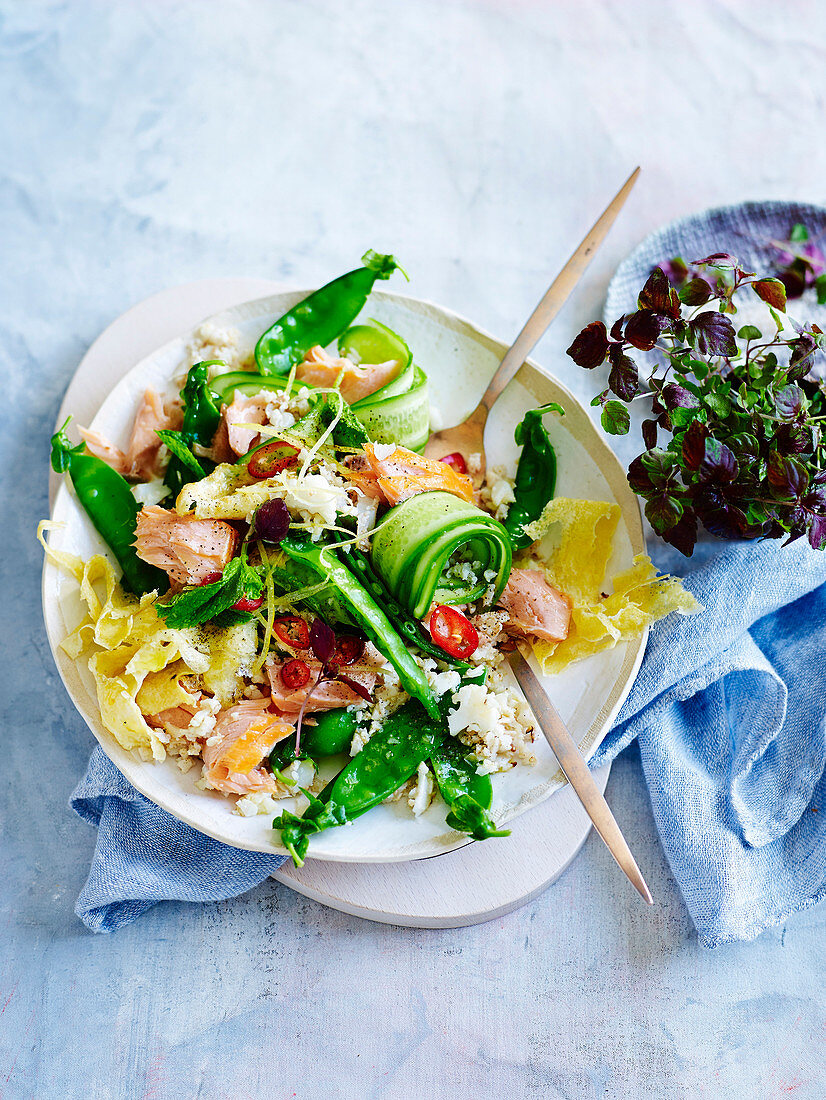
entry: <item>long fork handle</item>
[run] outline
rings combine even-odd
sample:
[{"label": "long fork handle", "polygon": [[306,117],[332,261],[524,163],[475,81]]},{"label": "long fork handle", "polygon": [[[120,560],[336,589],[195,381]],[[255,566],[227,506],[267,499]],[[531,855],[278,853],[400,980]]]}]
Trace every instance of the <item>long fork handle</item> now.
[{"label": "long fork handle", "polygon": [[484,394],[475,413],[488,412],[537,344],[579,281],[611,227],[635,183],[640,171],[638,166],[632,173],[570,258],[529,318],[519,335],[503,359]]}]

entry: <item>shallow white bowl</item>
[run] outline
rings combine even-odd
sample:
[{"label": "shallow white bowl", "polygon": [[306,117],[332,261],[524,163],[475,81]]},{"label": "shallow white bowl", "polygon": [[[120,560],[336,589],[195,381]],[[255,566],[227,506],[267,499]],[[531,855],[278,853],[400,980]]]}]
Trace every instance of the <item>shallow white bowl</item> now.
[{"label": "shallow white bowl", "polygon": [[[233,800],[195,787],[199,768],[183,776],[173,760],[153,765],[122,749],[101,724],[93,680],[83,661],[71,662],[58,645],[83,615],[76,584],[46,562],[43,573],[43,603],[46,628],[59,671],[73,702],[106,753],[136,788],[158,805],[201,832],[240,848],[269,852],[281,851],[267,814],[247,819],[233,813]],[[610,571],[624,570],[644,547],[639,507],[617,460],[579,403],[565,388],[529,360],[495,407],[485,435],[488,464],[513,467],[517,456],[512,430],[525,411],[538,404],[557,400],[567,414],[548,425],[558,458],[557,495],[616,501],[622,510]],[[402,334],[430,378],[431,400],[447,424],[460,421],[473,408],[507,346],[450,311],[428,302],[376,291],[364,311]],[[350,825],[311,838],[310,858],[349,862],[387,862],[419,859],[443,853],[468,842],[468,838],[445,826],[445,808],[439,801],[417,819],[400,805],[381,805]],[[587,758],[596,750],[629,692],[645,649],[646,635],[574,665],[558,676],[545,678],[546,690]],[[134,367],[106,398],[91,426],[125,446],[137,402],[147,385],[161,390],[186,367],[187,334],[166,344]],[[503,823],[544,801],[565,782],[555,758],[540,735],[534,748],[538,764],[494,776],[494,817]],[[107,550],[65,483],[55,497],[53,518],[65,526],[51,534],[53,546],[85,557]],[[244,344],[252,346],[263,329],[309,292],[294,290],[242,304],[209,318],[218,326],[238,328]]]}]

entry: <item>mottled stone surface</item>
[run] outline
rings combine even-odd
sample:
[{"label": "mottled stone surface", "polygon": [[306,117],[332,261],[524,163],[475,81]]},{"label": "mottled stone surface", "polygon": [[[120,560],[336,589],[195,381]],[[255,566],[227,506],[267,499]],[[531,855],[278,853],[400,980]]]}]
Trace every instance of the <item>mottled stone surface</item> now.
[{"label": "mottled stone surface", "polygon": [[165,905],[114,937],[91,937],[71,912],[96,838],[65,806],[92,744],[55,674],[40,618],[36,519],[46,513],[46,445],[61,394],[85,348],[112,318],[161,286],[242,272],[310,284],[347,268],[368,245],[398,253],[412,274],[411,292],[446,304],[500,334],[514,333],[553,273],[635,162],[645,167],[637,191],[576,295],[540,348],[539,358],[584,396],[593,390],[561,354],[578,325],[598,314],[609,276],[627,250],[662,221],[705,206],[755,197],[826,201],[826,146],[823,142],[826,9],[815,3],[533,2],[529,0],[240,2],[2,0],[0,8],[0,350],[6,411],[0,433],[3,515],[2,692],[6,770],[0,850],[0,1097],[16,1098],[372,1098],[822,1097],[826,1091],[824,909],[816,908],[750,944],[708,952],[699,948],[661,854],[633,750],[616,763],[607,791],[659,903],[646,913],[593,837],[568,873],[538,901],[498,922],[466,930],[423,932],[374,925],[324,909],[273,883],[233,902],[207,906]]}]

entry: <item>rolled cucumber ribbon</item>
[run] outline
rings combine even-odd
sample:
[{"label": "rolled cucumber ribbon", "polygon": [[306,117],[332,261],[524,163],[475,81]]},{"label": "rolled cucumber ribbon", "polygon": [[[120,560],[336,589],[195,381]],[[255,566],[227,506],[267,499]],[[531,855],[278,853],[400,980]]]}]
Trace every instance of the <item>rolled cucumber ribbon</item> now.
[{"label": "rolled cucumber ribbon", "polygon": [[[512,563],[511,543],[503,525],[473,505],[447,492],[431,491],[412,496],[390,510],[373,538],[371,557],[374,569],[392,594],[418,619],[423,619],[433,603],[462,604],[479,599],[492,583],[495,588],[490,603],[495,603],[507,583]],[[465,560],[480,563],[479,578],[464,582],[445,577],[451,558],[460,549]],[[495,574],[493,582],[484,581],[484,574],[491,569]]]}]

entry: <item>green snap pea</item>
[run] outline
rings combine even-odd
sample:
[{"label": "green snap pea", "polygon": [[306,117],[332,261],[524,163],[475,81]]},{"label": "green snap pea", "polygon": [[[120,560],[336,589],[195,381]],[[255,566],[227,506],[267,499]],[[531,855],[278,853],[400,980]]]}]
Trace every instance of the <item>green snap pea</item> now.
[{"label": "green snap pea", "polygon": [[[182,391],[183,421],[180,433],[180,443],[191,451],[194,445],[210,447],[221,419],[220,409],[209,385],[209,367],[223,363],[216,361],[202,361],[190,368]],[[184,485],[194,480],[191,466],[172,453],[163,483],[169,488],[173,498],[177,497]],[[201,457],[198,461],[205,474],[211,472],[213,465]]]},{"label": "green snap pea", "polygon": [[515,550],[529,546],[533,540],[526,534],[524,528],[539,518],[545,506],[554,496],[556,477],[556,456],[547,432],[542,422],[543,415],[552,410],[564,415],[564,410],[557,404],[552,402],[527,412],[515,431],[515,441],[522,449],[517,468],[514,490],[515,499],[503,524]]},{"label": "green snap pea", "polygon": [[301,866],[306,855],[310,836],[331,827],[342,825],[353,820],[380,803],[409,779],[432,753],[441,728],[440,723],[434,721],[418,701],[412,699],[391,715],[365,746],[326,787],[319,798],[303,792],[310,800],[310,806],[302,817],[286,812],[273,821],[273,827],[280,830],[282,843],[290,853],[296,866]]},{"label": "green snap pea", "polygon": [[303,361],[308,351],[315,345],[326,347],[350,326],[365,304],[375,282],[388,279],[396,269],[402,270],[394,257],[367,251],[362,258],[363,266],[341,276],[308,296],[281,317],[260,337],[255,350],[256,364],[260,373],[266,375],[286,375],[297,364]]},{"label": "green snap pea", "polygon": [[137,596],[153,591],[164,592],[168,586],[168,578],[164,572],[140,559],[133,545],[137,516],[140,509],[125,479],[100,458],[84,452],[84,443],[73,447],[65,431],[68,421],[52,438],[51,465],[56,472],[68,473],[78,499],[98,532],[111,549],[123,572],[122,584]]},{"label": "green snap pea", "polygon": [[510,835],[510,830],[498,830],[488,812],[492,803],[492,783],[489,775],[477,775],[475,763],[467,758],[469,750],[455,738],[449,736],[440,738],[430,759],[440,792],[450,809],[446,819],[447,824],[479,840]]},{"label": "green snap pea", "polygon": [[281,769],[296,759],[316,759],[335,755],[349,750],[358,720],[356,714],[346,709],[337,709],[316,714],[316,725],[303,724],[299,755],[295,754],[295,742],[293,738],[287,738],[277,743],[270,756],[270,763],[275,768]]}]

